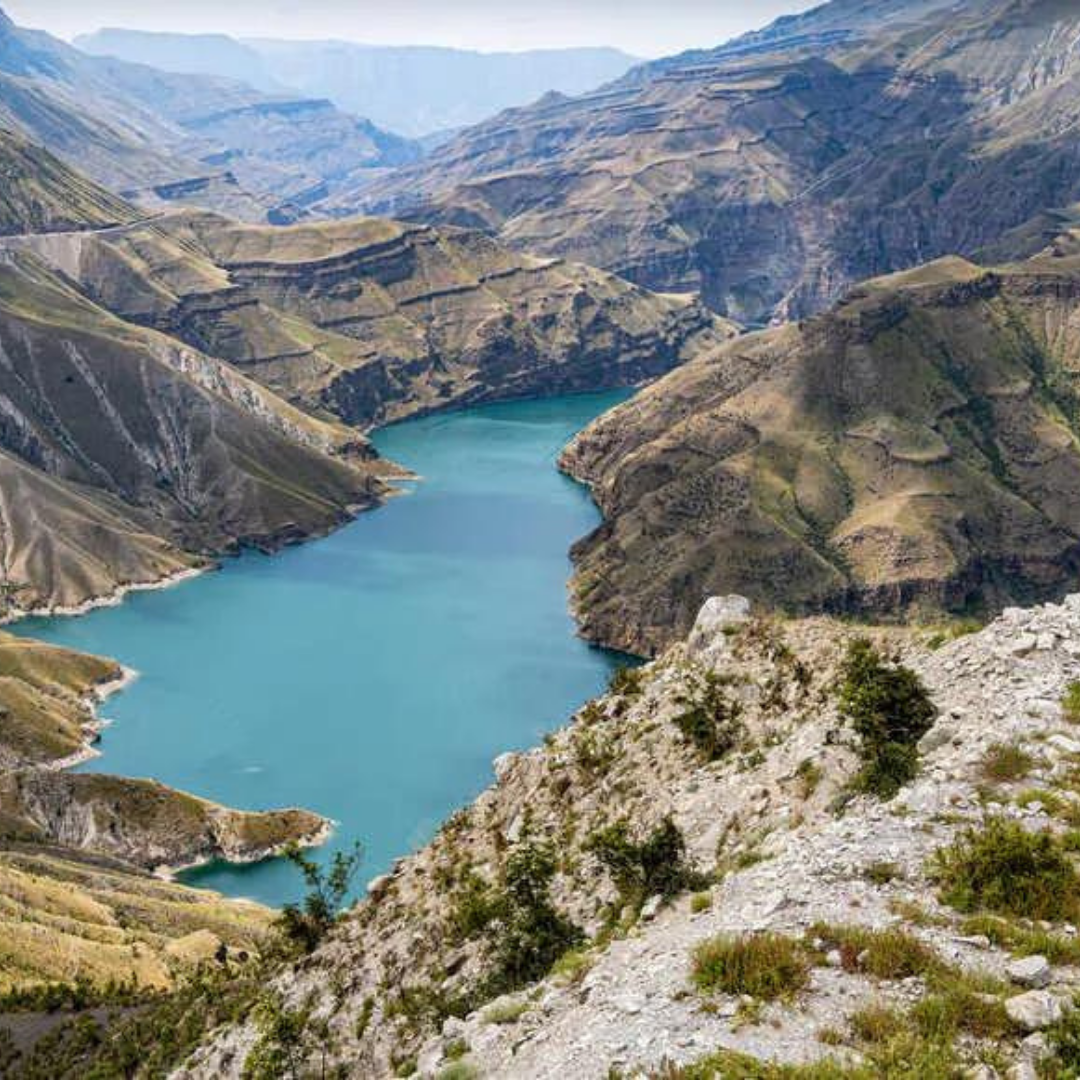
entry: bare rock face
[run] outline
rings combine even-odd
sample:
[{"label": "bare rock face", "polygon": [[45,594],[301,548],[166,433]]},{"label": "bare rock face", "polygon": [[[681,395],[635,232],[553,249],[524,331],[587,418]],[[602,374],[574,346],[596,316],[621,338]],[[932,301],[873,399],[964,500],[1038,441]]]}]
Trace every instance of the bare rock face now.
[{"label": "bare rock face", "polygon": [[[703,671],[687,642],[675,645],[620,689],[589,704],[541,746],[502,763],[496,784],[446,823],[430,844],[401,861],[310,958],[281,972],[271,989],[288,1009],[313,1009],[320,1025],[310,1043],[314,1065],[326,1046],[333,1063],[358,1076],[391,1077],[404,1059],[417,1061],[424,1077],[437,1077],[457,1059],[482,1076],[600,1080],[614,1071],[645,1076],[706,1061],[717,1075],[754,1075],[764,1069],[847,1061],[857,1052],[868,1075],[887,1072],[878,1043],[857,1034],[870,1009],[891,1014],[904,1037],[942,1003],[934,979],[911,975],[911,966],[870,972],[865,945],[836,947],[843,931],[929,966],[970,991],[976,1015],[1009,1018],[990,1039],[962,1037],[947,1048],[955,1075],[978,1075],[979,1054],[990,1045],[1007,1076],[1026,1076],[1057,1052],[1052,1033],[1037,1036],[1064,1015],[1075,988],[1075,967],[1016,960],[1010,944],[970,933],[970,913],[950,908],[934,873],[934,856],[995,816],[1032,832],[1065,837],[1080,800],[1071,782],[1076,762],[1052,740],[1074,729],[1059,701],[1080,675],[1080,596],[1061,604],[1010,610],[985,628],[930,651],[904,629],[870,629],[822,617],[785,623],[752,617],[722,636],[731,647],[718,668],[730,705],[738,708],[745,741],[719,760],[702,761],[677,722]],[[849,783],[859,766],[854,735],[836,707],[835,682],[847,641],[867,633],[916,672],[938,708],[946,737],[921,752],[917,774],[891,803],[853,794]],[[496,997],[484,980],[498,956],[501,923],[466,923],[499,888],[508,860],[530,842],[557,852],[550,902],[585,931],[589,941],[542,979]],[[694,896],[683,892],[659,904],[651,890],[632,902],[619,892],[588,838],[620,821],[637,841],[670,817],[682,834],[688,860],[716,876]],[[694,954],[705,942],[766,933],[785,939],[807,959],[809,982],[789,998],[749,1001],[733,992],[702,993],[693,980]],[[244,1023],[217,1031],[178,1072],[186,1077],[240,1076],[259,1029]],[[1001,918],[1002,933],[1037,934],[1063,957],[1075,954],[1075,926],[1059,922],[1037,929],[1022,919]],[[1032,756],[1031,773],[988,786],[986,760],[1005,744]],[[742,604],[710,603],[702,625],[729,626],[725,609],[742,619]],[[529,838],[509,836],[524,806],[529,810]],[[450,1015],[434,1007],[399,1018],[416,1000],[443,1002]],[[1017,658],[1013,645],[1028,634],[1036,646]],[[1044,806],[1030,800],[1030,792],[1046,792]],[[1019,974],[1043,985],[1013,985]]]},{"label": "bare rock face", "polygon": [[745,597],[737,596],[713,597],[706,601],[698,615],[687,642],[688,653],[697,661],[714,669],[730,656],[733,638],[750,619],[751,604]]},{"label": "bare rock face", "polygon": [[[955,258],[865,284],[825,316],[741,338],[669,375],[585,430],[565,452],[562,467],[591,486],[605,523],[575,547],[574,607],[584,634],[592,639],[646,655],[690,630],[704,596],[737,593],[768,607],[792,612],[833,611],[883,617],[995,608],[1065,591],[1080,572],[1080,504],[1068,494],[1080,486],[1077,415],[1073,407],[1077,354],[1071,329],[1080,317],[1080,268],[1070,235],[1049,252],[1016,266],[990,271]],[[1014,643],[1019,656],[1037,645],[1021,638]]]},{"label": "bare rock face", "polygon": [[802,316],[823,309],[854,282],[953,252],[973,257],[988,244],[1027,245],[1045,208],[1072,205],[1080,195],[1080,165],[1069,130],[1076,119],[1080,70],[1073,44],[1080,14],[1068,3],[968,0],[962,3],[831,3],[742,42],[659,61],[583,97],[545,99],[470,129],[425,159],[334,205],[486,229],[525,251],[571,258],[610,269],[654,290],[697,291],[713,309],[746,324]]}]

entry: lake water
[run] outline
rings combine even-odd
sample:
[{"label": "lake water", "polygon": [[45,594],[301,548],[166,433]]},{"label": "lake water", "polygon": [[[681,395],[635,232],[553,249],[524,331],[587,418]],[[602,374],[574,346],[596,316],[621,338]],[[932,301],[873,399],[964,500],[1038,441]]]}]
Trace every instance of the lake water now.
[{"label": "lake water", "polygon": [[[132,594],[122,605],[67,619],[25,620],[17,632],[115,658],[141,673],[137,683],[105,704],[103,715],[113,720],[89,769],[153,778],[220,802],[251,810],[300,804],[340,823],[320,859],[360,839],[366,851],[361,883],[430,837],[441,820],[492,781],[491,760],[503,751],[531,747],[603,687],[617,659],[578,640],[567,611],[568,546],[595,526],[599,516],[586,491],[555,471],[556,456],[569,438],[597,415],[627,396],[615,393],[492,406],[405,423],[376,434],[378,450],[424,477],[412,490],[329,537],[270,557],[252,553],[227,562],[225,569],[161,591]],[[208,866],[184,875],[191,882],[278,905],[301,892],[295,871],[280,859],[248,867]]]}]

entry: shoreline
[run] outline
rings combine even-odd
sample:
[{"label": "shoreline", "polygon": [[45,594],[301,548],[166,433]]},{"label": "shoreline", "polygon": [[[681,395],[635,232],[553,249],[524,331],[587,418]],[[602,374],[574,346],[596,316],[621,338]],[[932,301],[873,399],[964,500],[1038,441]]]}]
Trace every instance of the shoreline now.
[{"label": "shoreline", "polygon": [[78,617],[98,609],[120,606],[126,597],[131,593],[163,590],[181,584],[218,568],[219,564],[212,562],[208,565],[188,567],[151,581],[128,583],[116,587],[112,592],[89,598],[75,605],[45,605],[33,608],[15,608],[0,618],[0,626],[10,626],[31,618]]}]

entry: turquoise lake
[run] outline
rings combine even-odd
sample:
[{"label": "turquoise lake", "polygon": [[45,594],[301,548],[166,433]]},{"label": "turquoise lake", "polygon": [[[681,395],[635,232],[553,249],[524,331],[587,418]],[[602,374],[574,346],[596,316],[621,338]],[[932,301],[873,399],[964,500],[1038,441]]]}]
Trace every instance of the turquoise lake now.
[{"label": "turquoise lake", "polygon": [[[603,687],[618,659],[577,639],[567,609],[568,547],[599,522],[589,493],[556,471],[557,454],[575,432],[627,395],[622,392],[497,405],[399,424],[375,435],[381,453],[423,477],[409,492],[324,539],[268,556],[251,553],[226,561],[224,569],[160,591],[131,594],[122,604],[74,618],[25,620],[16,632],[115,658],[140,672],[138,681],[104,705],[102,715],[111,720],[90,769],[153,778],[213,800],[252,810],[299,804],[338,821],[336,835],[318,857],[361,840],[366,850],[359,886],[430,837],[443,818],[491,783],[494,756],[533,745]],[[208,866],[184,875],[189,882],[278,905],[302,891],[294,868],[278,859],[247,867]]]}]

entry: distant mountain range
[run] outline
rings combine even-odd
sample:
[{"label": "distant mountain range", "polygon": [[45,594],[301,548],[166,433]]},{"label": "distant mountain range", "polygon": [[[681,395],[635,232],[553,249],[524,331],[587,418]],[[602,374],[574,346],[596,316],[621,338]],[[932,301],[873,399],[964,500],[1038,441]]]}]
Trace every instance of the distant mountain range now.
[{"label": "distant mountain range", "polygon": [[0,124],[46,147],[70,165],[118,193],[148,206],[193,202],[249,220],[293,220],[308,204],[362,184],[366,175],[419,157],[419,146],[334,107],[330,102],[294,94],[268,94],[237,81],[202,75],[180,75],[108,58],[92,57],[44,33],[18,28],[0,11]]},{"label": "distant mountain range", "polygon": [[407,136],[420,137],[477,123],[506,108],[526,104],[552,90],[568,94],[584,93],[624,74],[638,60],[618,50],[606,48],[579,48],[487,53],[446,48],[373,46],[337,41],[310,42],[253,39],[240,41],[221,35],[190,35],[106,29],[76,39],[76,45],[85,52],[148,64],[165,71],[221,76],[239,80],[271,93],[299,93],[329,99],[340,108],[369,118],[376,124]]},{"label": "distant mountain range", "polygon": [[575,98],[552,95],[467,130],[412,166],[403,167],[357,195],[333,200],[338,213],[361,211],[483,228],[525,251],[570,257],[615,271],[654,290],[698,291],[715,310],[746,323],[766,323],[823,309],[856,281],[951,253],[976,257],[1050,208],[1080,200],[1080,163],[1074,131],[1080,116],[1080,55],[1074,45],[1080,7],[1057,0],[887,0],[883,3],[840,0],[727,45],[642,66],[600,90]]}]

